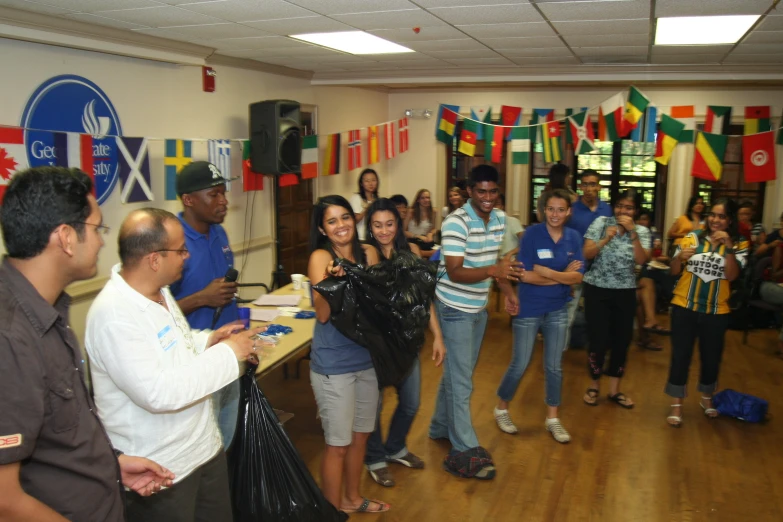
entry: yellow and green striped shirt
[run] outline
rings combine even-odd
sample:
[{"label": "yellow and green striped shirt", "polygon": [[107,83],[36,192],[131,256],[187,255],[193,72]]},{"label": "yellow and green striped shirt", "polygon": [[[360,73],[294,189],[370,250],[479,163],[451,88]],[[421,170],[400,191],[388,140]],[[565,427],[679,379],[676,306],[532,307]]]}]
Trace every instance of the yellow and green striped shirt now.
[{"label": "yellow and green striped shirt", "polygon": [[[715,249],[708,237],[700,238],[697,233],[691,233],[683,238],[675,253],[675,257],[679,255],[682,249],[695,247],[695,253],[687,262],[683,264],[681,276],[675,288],[672,304],[686,308],[693,311],[711,314],[728,314],[730,310],[728,303],[730,292],[730,283],[725,277],[725,245],[719,245]],[[735,246],[735,258],[741,269],[745,267],[749,245],[745,239],[741,239]]]}]

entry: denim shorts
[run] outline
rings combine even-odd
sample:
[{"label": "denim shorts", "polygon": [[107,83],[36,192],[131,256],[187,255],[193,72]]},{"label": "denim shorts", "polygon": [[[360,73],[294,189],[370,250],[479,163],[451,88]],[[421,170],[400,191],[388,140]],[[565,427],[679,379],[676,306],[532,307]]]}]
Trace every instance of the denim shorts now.
[{"label": "denim shorts", "polygon": [[322,375],[311,370],[310,378],[323,428],[327,446],[347,446],[351,444],[354,432],[363,433],[372,433],[375,428],[376,416],[378,412],[379,389],[375,370],[372,368],[361,371],[336,375]]}]

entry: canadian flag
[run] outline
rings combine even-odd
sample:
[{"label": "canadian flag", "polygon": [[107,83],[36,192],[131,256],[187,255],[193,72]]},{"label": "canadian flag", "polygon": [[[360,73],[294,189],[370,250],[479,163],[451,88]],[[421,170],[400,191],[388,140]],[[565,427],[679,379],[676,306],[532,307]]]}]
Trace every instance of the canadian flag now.
[{"label": "canadian flag", "polygon": [[8,183],[11,177],[15,172],[23,170],[29,167],[24,144],[24,129],[15,127],[0,127],[0,201],[1,201]]},{"label": "canadian flag", "polygon": [[398,121],[399,131],[399,141],[400,153],[405,153],[408,149],[408,118],[403,118]]}]

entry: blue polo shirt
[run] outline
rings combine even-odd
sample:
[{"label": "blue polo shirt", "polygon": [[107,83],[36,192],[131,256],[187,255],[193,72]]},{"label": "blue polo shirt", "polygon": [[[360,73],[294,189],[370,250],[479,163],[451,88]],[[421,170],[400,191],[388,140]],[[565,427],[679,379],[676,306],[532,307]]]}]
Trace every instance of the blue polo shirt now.
[{"label": "blue polo shirt", "polygon": [[570,220],[566,223],[566,227],[576,230],[579,234],[583,238],[587,230],[595,219],[602,216],[608,217],[612,217],[612,209],[610,205],[604,202],[599,200],[598,205],[595,211],[591,211],[580,199],[572,205]]},{"label": "blue polo shirt", "polygon": [[[225,231],[222,226],[215,224],[210,226],[208,237],[194,230],[184,219],[182,213],[177,216],[184,228],[186,245],[190,255],[185,262],[182,278],[170,286],[173,296],[178,300],[193,294],[204,289],[215,279],[224,277],[228,269],[234,267],[234,257]],[[215,309],[208,307],[200,307],[186,316],[191,327],[195,329],[206,329],[210,328]],[[237,304],[233,301],[224,307],[217,323],[216,328],[233,321],[238,320]]]},{"label": "blue polo shirt", "polygon": [[[582,239],[578,232],[567,227],[563,227],[563,234],[557,244],[552,240],[545,223],[541,223],[528,227],[520,242],[520,250],[517,259],[522,262],[526,271],[532,271],[535,265],[539,265],[561,272],[574,260],[584,261],[582,250]],[[561,284],[546,286],[535,285],[521,282],[518,286],[518,296],[520,305],[518,317],[537,317],[563,308],[571,299],[570,294],[571,290],[569,285]],[[584,265],[580,271],[584,275]]]}]

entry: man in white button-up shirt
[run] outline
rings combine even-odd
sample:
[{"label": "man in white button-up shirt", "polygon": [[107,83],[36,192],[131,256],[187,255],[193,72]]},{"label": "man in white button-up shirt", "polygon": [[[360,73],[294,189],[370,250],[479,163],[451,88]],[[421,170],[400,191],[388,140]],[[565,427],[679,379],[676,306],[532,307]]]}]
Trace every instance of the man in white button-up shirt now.
[{"label": "man in white button-up shirt", "polygon": [[230,521],[232,517],[228,487],[227,467],[220,434],[211,404],[211,394],[238,378],[241,362],[252,356],[255,349],[252,337],[258,331],[240,331],[242,326],[228,325],[214,332],[192,331],[167,286],[181,277],[184,262],[188,255],[182,226],[176,216],[161,209],[143,209],[131,213],[122,224],[119,239],[121,264],[114,267],[109,281],[91,306],[87,319],[86,348],[91,360],[91,373],[99,415],[115,447],[125,452],[154,459],[177,474],[174,486],[146,499],[130,492],[128,499],[128,520],[150,522]]}]

